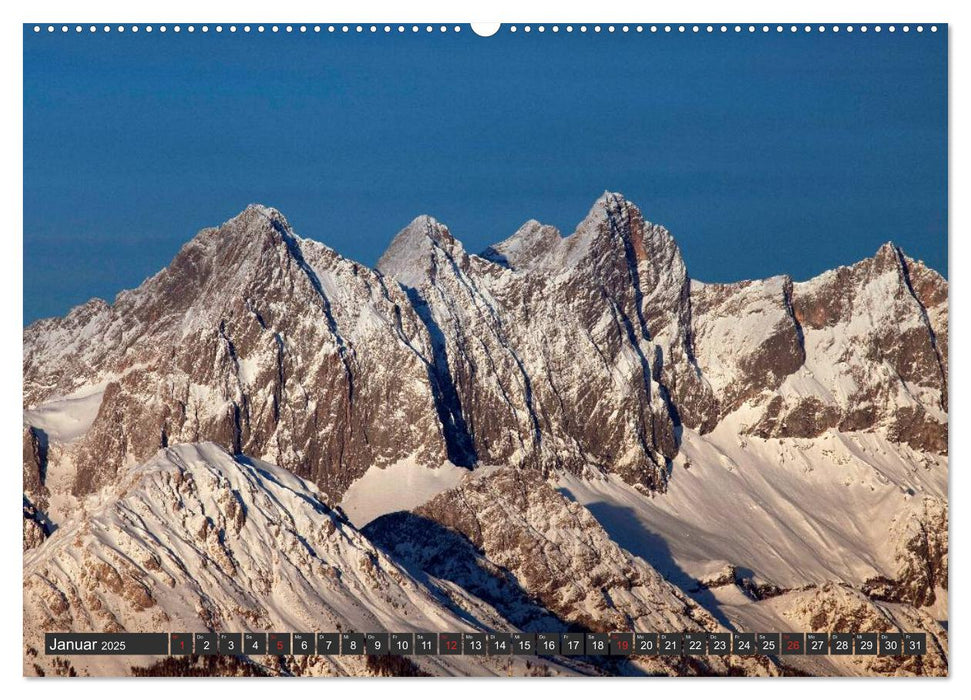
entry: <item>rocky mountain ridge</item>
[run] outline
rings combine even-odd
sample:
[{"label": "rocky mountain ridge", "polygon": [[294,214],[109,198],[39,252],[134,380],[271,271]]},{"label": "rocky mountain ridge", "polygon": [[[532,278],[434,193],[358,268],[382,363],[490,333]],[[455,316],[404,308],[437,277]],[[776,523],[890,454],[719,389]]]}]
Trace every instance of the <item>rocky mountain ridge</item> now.
[{"label": "rocky mountain ridge", "polygon": [[314,241],[299,238],[277,211],[255,205],[217,229],[206,229],[184,247],[169,266],[110,305],[94,299],[61,319],[40,320],[24,331],[24,403],[28,421],[53,403],[101,392],[88,429],[70,439],[74,494],[81,496],[110,483],[116,470],[143,460],[165,445],[206,440],[277,463],[314,482],[335,500],[368,468],[411,458],[423,464],[517,464],[542,470],[597,468],[651,491],[663,491],[683,425],[707,432],[734,411],[750,416],[746,431],[762,436],[815,436],[827,429],[884,431],[893,438],[938,453],[947,451],[947,281],[888,243],[874,257],[799,284],[783,277],[724,285],[702,285],[690,279],[676,244],[665,228],[645,221],[634,204],[608,192],[570,237],[532,221],[482,255],[469,254],[441,223],[421,216],[397,236],[373,271]]}]

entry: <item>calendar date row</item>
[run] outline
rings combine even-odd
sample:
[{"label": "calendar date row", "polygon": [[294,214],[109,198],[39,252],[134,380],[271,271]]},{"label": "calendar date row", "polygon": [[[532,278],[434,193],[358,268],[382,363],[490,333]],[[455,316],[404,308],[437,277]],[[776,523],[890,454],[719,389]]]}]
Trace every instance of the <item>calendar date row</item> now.
[{"label": "calendar date row", "polygon": [[524,655],[552,656],[799,655],[869,655],[892,656],[921,655],[927,652],[926,633],[884,632],[834,633],[814,632],[760,632],[756,633],[694,632],[673,633],[635,632],[594,633],[589,632],[541,633],[511,632],[242,632],[174,632],[170,633],[119,633],[115,634],[47,633],[45,640],[45,653],[60,655],[353,655],[451,655],[484,656]]}]

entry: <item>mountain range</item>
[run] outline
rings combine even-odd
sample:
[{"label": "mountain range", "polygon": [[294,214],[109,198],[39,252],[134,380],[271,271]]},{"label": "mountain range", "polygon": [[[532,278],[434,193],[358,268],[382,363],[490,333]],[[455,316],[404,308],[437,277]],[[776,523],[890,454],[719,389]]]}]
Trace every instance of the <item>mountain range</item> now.
[{"label": "mountain range", "polygon": [[[257,205],[189,240],[166,268],[109,303],[96,299],[24,330],[24,673],[140,674],[116,660],[56,661],[38,653],[43,631],[208,629],[501,630],[664,630],[927,631],[929,652],[924,658],[750,657],[607,660],[422,658],[407,669],[436,674],[942,674],[947,672],[948,284],[941,275],[887,242],[874,256],[799,283],[786,276],[711,285],[691,279],[673,236],[619,194],[605,193],[569,237],[534,220],[479,254],[468,253],[443,223],[422,215],[398,233],[373,270],[295,233],[280,211]],[[382,673],[366,658],[246,659],[230,670],[309,675]]]}]

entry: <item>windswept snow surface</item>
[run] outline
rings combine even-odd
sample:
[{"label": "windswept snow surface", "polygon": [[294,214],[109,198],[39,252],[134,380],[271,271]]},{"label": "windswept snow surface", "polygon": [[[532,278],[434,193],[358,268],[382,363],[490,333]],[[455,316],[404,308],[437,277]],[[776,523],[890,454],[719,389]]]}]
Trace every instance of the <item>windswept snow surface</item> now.
[{"label": "windswept snow surface", "polygon": [[441,493],[456,486],[470,471],[447,462],[438,468],[427,468],[411,460],[404,460],[386,468],[372,467],[361,477],[352,483],[344,495],[340,506],[355,527],[360,528],[379,517],[389,513],[417,508]]},{"label": "windswept snow surface", "polygon": [[101,405],[106,383],[84,387],[66,396],[51,400],[24,411],[24,423],[44,431],[49,438],[62,443],[68,443],[85,434],[96,419]]},{"label": "windswept snow surface", "polygon": [[841,434],[831,431],[816,439],[766,439],[740,437],[731,417],[707,436],[686,429],[666,493],[647,496],[614,476],[583,478],[564,473],[557,478],[562,491],[590,509],[615,540],[629,551],[646,559],[675,583],[686,587],[731,563],[742,576],[755,577],[784,588],[835,580],[857,585],[876,575],[895,575],[894,544],[887,527],[919,506],[922,496],[947,498],[947,457],[926,455],[872,433]]}]

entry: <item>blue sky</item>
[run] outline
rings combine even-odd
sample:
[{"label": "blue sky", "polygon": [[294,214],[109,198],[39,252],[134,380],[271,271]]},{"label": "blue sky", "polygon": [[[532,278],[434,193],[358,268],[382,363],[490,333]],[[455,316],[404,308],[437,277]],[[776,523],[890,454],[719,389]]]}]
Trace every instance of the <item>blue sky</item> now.
[{"label": "blue sky", "polygon": [[373,264],[398,230],[421,212],[438,217],[473,252],[510,235],[527,219],[535,218],[570,233],[603,190],[621,191],[641,207],[647,219],[666,225],[680,244],[691,276],[704,281],[729,281],[788,272],[799,280],[870,255],[887,239],[944,273],[947,265],[947,31],[920,33],[593,34],[507,33],[481,39],[469,31],[427,34],[144,33],[36,33],[24,28],[24,321],[61,314],[94,295],[109,299],[162,268],[198,229],[223,222],[253,201],[280,208],[300,235],[316,239],[365,264]]}]

